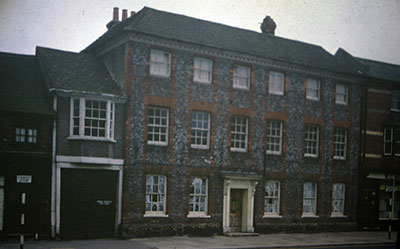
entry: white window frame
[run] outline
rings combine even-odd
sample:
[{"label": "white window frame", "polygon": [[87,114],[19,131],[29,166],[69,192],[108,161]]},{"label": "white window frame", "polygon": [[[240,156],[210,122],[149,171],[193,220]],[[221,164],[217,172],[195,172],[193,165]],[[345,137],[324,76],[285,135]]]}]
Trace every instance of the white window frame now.
[{"label": "white window frame", "polygon": [[400,91],[393,91],[392,94],[392,98],[391,103],[392,101],[391,110],[392,111],[400,112]]},{"label": "white window frame", "polygon": [[[393,151],[393,128],[384,128],[384,135],[383,140],[384,138],[383,149],[383,155],[389,156],[392,155]],[[386,145],[389,144],[390,144],[390,153],[386,153]],[[387,140],[387,133],[390,132],[390,140]]]},{"label": "white window frame", "polygon": [[[348,90],[348,85],[338,83],[337,85],[336,83],[336,95],[335,100],[336,104],[347,105],[348,103],[348,95],[349,97]],[[344,92],[339,92],[341,86],[342,88],[343,86]],[[340,99],[339,96],[343,96],[344,101]]]},{"label": "white window frame", "polygon": [[[266,153],[272,155],[281,155],[282,153],[283,132],[283,121],[273,120],[268,120],[267,125],[267,146]],[[279,143],[278,145],[279,149],[278,151],[274,150],[271,150],[271,147],[274,147],[278,144],[270,140],[278,140],[279,138]],[[275,131],[273,135],[272,131]]]},{"label": "white window frame", "polygon": [[[145,191],[145,217],[168,217],[166,208],[168,206],[166,205],[167,199],[167,177],[163,175],[151,174],[147,175],[146,174]],[[156,185],[157,185],[159,190],[160,183],[160,179],[164,177],[164,191],[162,192],[156,191],[155,193],[154,188],[155,184],[154,183],[154,177],[158,177],[158,181]],[[161,211],[152,211],[147,210],[147,204],[151,205],[150,206],[150,210],[153,205],[162,204],[163,206],[163,210]],[[148,177],[152,178],[152,182],[151,186],[152,190],[148,192]],[[152,201],[151,199],[155,194],[157,201]],[[149,199],[150,199],[148,202],[148,196],[150,195]],[[161,202],[161,195],[163,200]],[[159,209],[159,207],[156,208]]]},{"label": "white window frame", "polygon": [[337,160],[344,160],[346,159],[347,151],[347,129],[343,128],[335,128],[334,131],[334,156],[333,158]]},{"label": "white window frame", "polygon": [[27,142],[26,139],[27,135],[26,128],[16,127],[15,130],[14,139],[15,137],[15,142],[19,143],[23,143]]},{"label": "white window frame", "polygon": [[[170,77],[171,73],[171,53],[159,50],[152,49],[150,53],[150,75],[154,76],[165,77]],[[167,57],[167,59],[165,62],[165,57]]]},{"label": "white window frame", "polygon": [[[200,149],[209,149],[210,143],[210,132],[211,116],[209,112],[199,111],[192,111],[191,128],[191,135],[190,133],[191,139],[191,148]],[[208,123],[207,128],[202,127],[198,127],[194,128],[193,126],[194,122],[194,116],[195,112],[197,114],[207,115],[208,119]],[[206,139],[207,143],[206,145],[202,144],[197,144],[196,141],[198,137],[200,137],[201,141],[203,139],[203,135],[199,136],[197,135],[199,132],[200,134],[204,132],[208,132],[207,133]],[[197,121],[201,121],[204,122],[202,120],[198,120],[196,115],[196,119]],[[193,137],[195,142],[194,144],[193,142]]]},{"label": "white window frame", "polygon": [[[331,217],[344,217],[345,203],[345,184],[341,183],[336,183],[332,184],[332,210]],[[341,186],[343,190],[343,192],[339,194],[341,194],[341,196],[338,195],[337,197],[335,194],[335,187],[337,186]],[[335,211],[336,207],[335,209],[336,203],[337,201],[341,202],[341,205],[337,208],[339,208],[339,211]]]},{"label": "white window frame", "polygon": [[[235,65],[234,64],[233,83],[233,88],[242,89],[250,89],[250,80],[251,76],[250,72],[250,68],[245,66]],[[245,81],[245,86],[240,82]],[[245,74],[242,74],[242,72],[245,72]]]},{"label": "white window frame", "polygon": [[271,71],[269,74],[269,94],[280,95],[284,95],[285,76],[284,75],[283,73]]},{"label": "white window frame", "polygon": [[[308,78],[306,82],[306,98],[310,100],[314,100],[318,101],[320,100],[321,84],[320,80]],[[316,88],[311,86],[311,83],[316,83]],[[315,94],[318,96],[315,96],[311,95],[312,91],[317,93]]]},{"label": "white window frame", "polygon": [[[211,84],[212,80],[212,76],[213,66],[212,60],[204,58],[198,57],[194,57],[194,62],[193,81],[199,83]],[[205,79],[203,76],[205,73],[207,76]],[[205,68],[205,64],[207,67],[209,68]]]},{"label": "white window frame", "polygon": [[[264,206],[264,217],[281,217],[280,214],[280,197],[281,193],[280,186],[280,181],[268,180],[265,185]],[[272,194],[272,195],[267,196],[268,192],[267,191],[267,187],[269,183],[273,185],[275,185],[273,190],[275,190],[275,189],[277,185],[277,194],[273,193]],[[268,207],[268,205],[276,205],[276,212],[271,212],[267,211]],[[270,199],[273,200],[275,200],[276,204],[268,204]]]},{"label": "white window frame", "polygon": [[[319,185],[315,182],[304,182],[303,187],[303,206],[302,211],[303,209],[302,217],[317,217],[317,205],[318,189],[317,185]],[[305,193],[306,185],[307,184],[311,184],[311,188],[312,186],[314,189],[315,196],[306,196],[306,191]],[[312,207],[310,212],[305,211],[305,207],[308,206]],[[309,202],[310,200],[310,205],[306,205],[308,200]]]},{"label": "white window frame", "polygon": [[[393,131],[393,150],[394,156],[400,156],[400,128],[394,128]],[[399,153],[396,153],[396,151],[399,151]]]},{"label": "white window frame", "polygon": [[[168,108],[152,106],[149,106],[148,111],[148,119],[147,126],[148,124],[147,137],[147,144],[152,145],[157,145],[164,146],[168,145],[169,123],[169,110]],[[156,133],[155,131],[151,132],[150,130],[157,129],[158,127],[159,131],[157,134],[159,137],[159,141],[151,140],[149,140],[149,135],[152,134],[153,138]],[[165,141],[161,141],[161,136],[165,135]],[[161,120],[159,124],[156,124],[155,121],[157,119]],[[166,111],[166,117],[162,116],[163,111]],[[160,116],[156,116],[157,109],[160,113]],[[150,110],[153,110],[153,116],[150,116]],[[153,123],[150,122],[151,117],[153,119]],[[165,124],[162,124],[162,120],[165,120]],[[165,133],[164,133],[160,130],[165,129]]]},{"label": "white window frame", "polygon": [[[249,118],[242,116],[233,115],[231,119],[231,145],[230,149],[231,151],[240,152],[247,152],[248,146],[248,138]],[[244,148],[240,147],[236,147],[237,142],[238,143],[240,144],[244,141],[240,138],[241,137],[244,136],[245,139],[244,144],[245,142],[245,146]],[[243,132],[240,128],[242,127],[243,123],[241,122],[245,121],[245,132]],[[239,137],[239,138],[237,140],[236,137]]]},{"label": "white window frame", "polygon": [[[318,125],[314,125],[308,124],[306,126],[305,124],[304,141],[304,156],[307,157],[314,157],[314,158],[318,157],[319,153],[319,134],[320,130]],[[315,154],[309,152],[308,148],[312,148],[310,149],[312,150],[314,142],[316,147],[315,150]],[[312,136],[314,132],[316,133],[316,139],[310,138],[310,134]],[[310,129],[315,129],[315,131],[314,131]]]},{"label": "white window frame", "polygon": [[[188,217],[206,217],[208,212],[208,179],[204,177],[190,177],[189,194],[189,210]],[[190,209],[190,205],[197,205],[196,203],[205,205],[204,206],[204,211],[191,211]],[[192,184],[198,179],[201,180],[200,193],[196,193],[196,186]],[[199,202],[195,201],[196,197],[200,199]],[[205,186],[204,193],[202,188],[204,183]],[[193,197],[194,201],[195,202],[191,203],[191,199]],[[204,203],[201,202],[201,198],[204,198]],[[193,187],[194,192],[190,191]]]},{"label": "white window frame", "polygon": [[[92,98],[76,97],[72,97],[70,103],[70,137],[67,139],[82,139],[89,140],[110,141],[115,142],[114,138],[115,108],[115,102],[108,100],[98,99]],[[105,132],[105,137],[99,136],[93,136],[85,135],[85,129],[86,107],[86,101],[93,101],[106,102],[106,109]],[[74,100],[78,100],[79,104],[79,115],[74,115]],[[77,118],[79,121],[79,126],[74,126],[74,118]],[[79,131],[78,134],[74,134],[74,127],[77,127]]]}]

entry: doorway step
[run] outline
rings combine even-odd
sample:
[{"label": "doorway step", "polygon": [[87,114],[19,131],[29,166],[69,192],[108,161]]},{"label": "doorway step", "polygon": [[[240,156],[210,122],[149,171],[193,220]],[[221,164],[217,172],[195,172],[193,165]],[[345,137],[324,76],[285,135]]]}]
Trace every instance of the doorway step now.
[{"label": "doorway step", "polygon": [[224,233],[224,236],[231,237],[239,237],[254,236],[259,236],[259,233],[255,233],[241,232],[227,232],[229,233]]}]

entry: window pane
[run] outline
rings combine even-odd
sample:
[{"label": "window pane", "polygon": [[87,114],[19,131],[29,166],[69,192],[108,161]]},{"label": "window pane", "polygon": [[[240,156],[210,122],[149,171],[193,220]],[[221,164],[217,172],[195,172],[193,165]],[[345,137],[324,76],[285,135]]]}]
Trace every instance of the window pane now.
[{"label": "window pane", "polygon": [[193,111],[192,113],[192,117],[191,126],[192,124],[191,133],[191,146],[197,148],[208,148],[209,146],[209,138],[210,126],[209,128],[210,120],[210,114],[206,112]]},{"label": "window pane", "polygon": [[205,214],[207,213],[207,179],[205,178],[191,177],[190,180],[190,189],[195,191],[190,191],[189,202],[192,205],[189,205],[189,211],[192,212],[201,212]]},{"label": "window pane", "polygon": [[211,83],[212,75],[212,61],[208,59],[195,57],[194,60],[194,81],[196,82],[207,83]]},{"label": "window pane", "polygon": [[148,143],[151,144],[157,144],[164,145],[168,144],[168,119],[169,111],[167,108],[149,107],[148,114]]}]

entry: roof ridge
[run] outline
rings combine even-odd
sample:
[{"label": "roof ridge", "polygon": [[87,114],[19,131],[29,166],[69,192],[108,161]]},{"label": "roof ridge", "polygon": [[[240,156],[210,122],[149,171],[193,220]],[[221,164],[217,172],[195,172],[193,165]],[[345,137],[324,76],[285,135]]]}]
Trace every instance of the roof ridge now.
[{"label": "roof ridge", "polygon": [[376,63],[381,64],[383,64],[396,67],[400,68],[400,65],[398,64],[391,63],[387,62],[374,60],[365,58],[357,57],[353,57],[356,58],[358,60],[362,60]]},{"label": "roof ridge", "polygon": [[272,38],[273,39],[279,39],[291,42],[300,43],[310,46],[316,47],[323,48],[322,46],[297,40],[287,38],[279,36],[266,34],[262,33],[252,30],[239,27],[237,27],[226,24],[216,22],[198,18],[190,16],[184,14],[180,14],[172,12],[161,10],[156,9],[145,6],[144,6],[142,10],[150,10],[156,12],[173,15],[191,19],[194,20],[212,24],[230,28],[232,29],[239,30],[255,34],[267,36]]},{"label": "roof ridge", "polygon": [[81,54],[80,52],[70,51],[60,49],[45,47],[40,46],[36,46],[36,50],[50,50],[55,52],[59,52],[71,54],[75,54],[77,55]]},{"label": "roof ridge", "polygon": [[30,57],[34,58],[35,57],[34,53],[33,55],[25,54],[19,54],[10,52],[0,51],[0,55],[3,56],[7,56],[22,57]]}]

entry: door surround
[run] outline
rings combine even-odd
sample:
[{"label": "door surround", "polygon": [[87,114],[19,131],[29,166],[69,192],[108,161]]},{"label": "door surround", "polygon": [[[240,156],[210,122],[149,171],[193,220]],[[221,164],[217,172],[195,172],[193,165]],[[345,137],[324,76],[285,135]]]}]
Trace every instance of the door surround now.
[{"label": "door surround", "polygon": [[223,233],[228,233],[232,232],[230,221],[230,201],[231,189],[239,189],[246,190],[243,193],[242,221],[241,226],[241,232],[253,233],[254,231],[253,221],[254,213],[254,196],[258,182],[258,180],[262,177],[254,173],[242,174],[238,175],[238,174],[223,173],[224,183],[223,208]]}]

